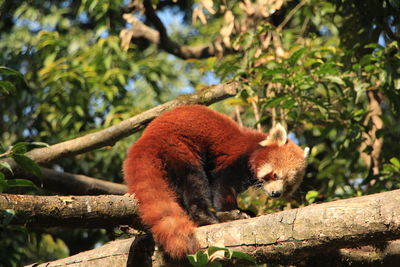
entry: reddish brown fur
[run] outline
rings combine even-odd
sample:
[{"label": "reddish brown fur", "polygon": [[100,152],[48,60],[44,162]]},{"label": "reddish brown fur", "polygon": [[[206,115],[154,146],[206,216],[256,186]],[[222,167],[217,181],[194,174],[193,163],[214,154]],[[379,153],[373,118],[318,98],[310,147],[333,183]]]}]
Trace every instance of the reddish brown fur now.
[{"label": "reddish brown fur", "polygon": [[[241,155],[252,154],[250,162],[254,168],[264,162],[266,156],[274,157],[267,152],[274,150],[272,146],[266,150],[252,153],[259,147],[259,142],[265,139],[267,135],[245,128],[240,127],[228,117],[201,106],[195,105],[175,108],[174,110],[167,112],[155,120],[147,127],[142,136],[128,151],[128,155],[123,165],[123,170],[129,193],[134,194],[139,202],[139,212],[143,223],[149,227],[157,243],[161,244],[172,258],[182,258],[187,254],[194,253],[199,249],[199,245],[194,235],[196,225],[189,217],[185,211],[178,203],[178,197],[174,189],[170,184],[167,168],[172,168],[176,172],[184,171],[193,168],[205,168],[203,154],[212,155],[213,163],[213,172],[217,173],[233,165]],[[235,196],[235,189],[228,187],[222,190],[233,193],[222,197],[230,203]],[[300,148],[293,150],[290,146],[287,153],[302,153]],[[276,162],[280,159],[271,158]]]},{"label": "reddish brown fur", "polygon": [[[128,183],[128,192],[135,195],[139,202],[139,212],[142,220],[145,225],[149,226],[154,238],[158,243],[163,245],[164,249],[174,258],[181,258],[188,254],[193,253],[199,249],[199,245],[197,241],[193,236],[195,225],[189,218],[177,202],[175,193],[167,183],[161,162],[154,159],[151,152],[147,157],[146,153],[137,152],[133,145],[128,153],[128,156],[124,163],[123,168],[125,178]],[[152,150],[149,148],[139,148],[139,150],[144,149]]]}]

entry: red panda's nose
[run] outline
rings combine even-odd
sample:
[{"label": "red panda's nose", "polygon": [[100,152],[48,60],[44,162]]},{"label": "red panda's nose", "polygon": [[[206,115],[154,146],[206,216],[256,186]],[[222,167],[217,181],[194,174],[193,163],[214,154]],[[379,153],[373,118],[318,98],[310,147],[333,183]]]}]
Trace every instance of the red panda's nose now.
[{"label": "red panda's nose", "polygon": [[270,195],[271,197],[276,198],[280,197],[281,195],[281,191],[272,191]]}]

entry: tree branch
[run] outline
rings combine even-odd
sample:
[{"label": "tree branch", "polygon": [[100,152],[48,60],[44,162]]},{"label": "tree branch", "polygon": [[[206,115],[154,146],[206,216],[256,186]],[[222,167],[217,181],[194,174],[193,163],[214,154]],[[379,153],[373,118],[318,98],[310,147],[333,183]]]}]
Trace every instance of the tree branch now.
[{"label": "tree branch", "polygon": [[[44,228],[56,226],[83,228],[108,228],[119,225],[133,225],[140,228],[139,220],[136,214],[137,210],[137,203],[135,199],[131,197],[110,195],[94,196],[38,196],[26,195],[0,194],[0,210],[14,210],[15,214],[10,223],[14,225],[23,225],[29,227],[40,227]],[[8,215],[3,212],[0,215],[0,222]]]},{"label": "tree branch", "polygon": [[[83,153],[105,146],[113,145],[117,141],[142,129],[152,120],[164,112],[170,110],[174,107],[191,104],[198,104],[209,105],[237,94],[239,89],[239,82],[232,82],[213,86],[211,86],[193,94],[183,95],[173,100],[146,111],[142,113],[121,122],[116,125],[107,128],[87,135],[63,142],[48,147],[35,149],[24,154],[39,164],[46,164],[64,157],[68,157]],[[13,170],[17,169],[17,163],[12,159],[3,160],[8,163]]]},{"label": "tree branch", "polygon": [[[35,267],[45,267],[68,266],[74,267],[81,266],[89,267],[108,266],[140,266],[145,267],[150,266],[154,267],[161,266],[172,266],[176,267],[183,266],[193,266],[187,263],[179,262],[166,262],[160,250],[154,250],[154,242],[145,236],[143,238],[139,237],[125,239],[110,242],[98,248],[80,253],[66,258],[50,262],[40,264],[36,263],[28,266]],[[359,248],[341,249],[338,251],[332,250],[316,255],[320,260],[318,261],[307,261],[299,263],[295,266],[321,266],[326,267],[347,266],[351,267],[364,266],[397,266],[400,259],[400,239],[393,241],[382,241],[376,242],[385,247],[382,249],[370,246],[364,246]],[[140,264],[144,254],[151,258],[150,264]],[[241,266],[230,262],[228,266]],[[135,258],[136,255],[140,258]]]},{"label": "tree branch", "polygon": [[[156,45],[160,48],[166,52],[174,55],[180,58],[185,59],[200,59],[216,56],[222,51],[217,51],[217,50],[214,44],[191,46],[185,45],[181,45],[170,39],[167,34],[163,37],[161,37],[160,32],[148,26],[140,21],[131,14],[126,14],[122,17],[131,24],[131,28],[121,31],[121,39],[126,38],[123,36],[130,36],[133,38],[144,38]],[[132,40],[129,38],[123,43],[128,43]]]},{"label": "tree branch", "polygon": [[143,3],[146,17],[151,21],[158,31],[160,35],[161,42],[164,42],[169,40],[168,38],[167,31],[164,25],[160,19],[157,15],[152,5],[152,1],[150,0],[144,0]]},{"label": "tree branch", "polygon": [[[78,174],[74,174],[66,172],[59,172],[51,169],[45,168],[41,168],[42,174],[41,181],[45,189],[55,192],[64,194],[79,195],[99,195],[103,194],[118,195],[122,195],[127,193],[127,189],[126,185],[111,182],[87,176]],[[31,175],[26,175],[26,178],[31,179]],[[33,179],[34,181],[38,183],[37,179]]]},{"label": "tree branch", "polygon": [[259,217],[241,223],[233,222],[198,228],[197,234],[203,248],[213,244],[222,242],[227,247],[247,252],[257,256],[261,262],[277,262],[281,264],[288,264],[300,261],[311,255],[325,252],[329,250],[375,243],[376,240],[385,241],[400,238],[400,208],[398,204],[400,200],[400,189],[389,192],[313,205],[298,209],[290,210]]},{"label": "tree branch", "polygon": [[[225,223],[206,226],[198,228],[196,234],[203,249],[216,244],[252,254],[260,263],[264,262],[284,264],[296,264],[312,256],[320,255],[324,258],[326,253],[334,252],[341,248],[346,248],[371,244],[379,244],[383,242],[400,238],[400,208],[398,204],[400,200],[400,189],[389,192],[313,205],[302,208],[279,212],[246,220],[241,220]],[[50,217],[41,222],[52,221]],[[125,244],[131,247],[132,241]],[[116,224],[109,222],[108,227]],[[41,226],[46,228],[46,223]],[[112,206],[116,208],[117,204]]]}]

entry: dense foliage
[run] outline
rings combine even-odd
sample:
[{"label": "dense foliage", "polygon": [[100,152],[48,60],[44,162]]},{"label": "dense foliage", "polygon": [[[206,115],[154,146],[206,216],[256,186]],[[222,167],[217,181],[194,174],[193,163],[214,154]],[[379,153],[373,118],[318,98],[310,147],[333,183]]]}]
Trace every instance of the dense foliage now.
[{"label": "dense foliage", "polygon": [[[399,188],[400,160],[400,47],[400,4],[396,1],[307,0],[239,1],[210,0],[184,1],[104,1],[100,0],[36,1],[0,0],[0,51],[0,113],[0,157],[19,155],[12,146],[21,142],[43,142],[23,147],[32,148],[43,143],[55,144],[113,124],[181,94],[197,90],[207,84],[239,79],[244,88],[237,98],[227,100],[215,106],[244,124],[265,130],[278,121],[284,122],[299,145],[312,147],[306,180],[290,205],[294,207],[318,201],[326,201]],[[3,225],[1,229],[0,257],[4,266],[15,266],[34,261],[46,260],[87,249],[107,239],[104,231],[73,230],[68,234],[61,230],[35,232]],[[134,140],[135,136],[108,147],[55,163],[53,168],[118,182],[122,181],[120,168],[127,146]],[[257,191],[243,195],[242,205],[259,213],[280,209],[286,205],[281,201],[269,201]],[[189,56],[173,47],[177,45],[191,47],[211,44],[213,51]],[[131,26],[157,29],[160,34],[160,43],[130,30]],[[0,173],[1,191],[25,192],[6,183],[4,174]],[[32,187],[28,193],[54,193]],[[20,185],[31,185],[20,181]]]}]

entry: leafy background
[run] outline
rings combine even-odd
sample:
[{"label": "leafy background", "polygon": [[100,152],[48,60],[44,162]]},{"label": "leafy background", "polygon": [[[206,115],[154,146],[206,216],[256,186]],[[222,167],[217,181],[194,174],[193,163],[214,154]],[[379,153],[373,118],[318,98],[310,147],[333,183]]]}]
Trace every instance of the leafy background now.
[{"label": "leafy background", "polygon": [[[111,125],[182,94],[198,90],[206,85],[235,79],[242,83],[243,89],[238,96],[213,106],[217,110],[224,112],[248,126],[266,130],[277,121],[283,121],[291,132],[291,137],[302,146],[308,146],[312,148],[305,181],[292,201],[271,200],[257,190],[251,190],[242,196],[241,206],[259,214],[306,205],[318,201],[326,201],[385,191],[399,188],[400,162],[400,80],[399,19],[400,7],[398,1],[356,1],[344,0],[272,1],[267,15],[249,16],[251,1],[152,1],[172,40],[187,45],[207,44],[217,40],[228,49],[207,58],[182,59],[167,52],[160,47],[142,38],[132,40],[127,47],[121,46],[120,32],[131,26],[123,17],[124,13],[131,12],[128,1],[115,0],[23,1],[0,0],[0,111],[0,155],[4,157],[20,154],[36,145],[18,145],[22,142],[55,144]],[[0,231],[0,257],[4,266],[14,266],[59,258],[98,246],[114,236],[113,230],[27,229],[23,227],[13,227],[3,222]],[[126,149],[140,135],[134,135],[113,145],[59,162],[49,167],[122,183],[121,165]],[[13,186],[0,172],[0,187],[2,191],[35,194],[55,194],[43,188]],[[142,14],[134,13],[144,23],[151,26],[151,21]]]}]

